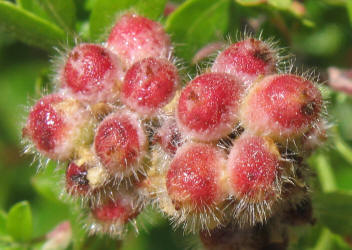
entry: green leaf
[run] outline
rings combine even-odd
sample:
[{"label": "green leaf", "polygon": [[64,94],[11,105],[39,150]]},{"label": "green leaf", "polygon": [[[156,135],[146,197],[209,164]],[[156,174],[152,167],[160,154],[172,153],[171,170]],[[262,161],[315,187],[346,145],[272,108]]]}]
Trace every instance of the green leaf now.
[{"label": "green leaf", "polygon": [[38,2],[37,0],[16,0],[17,5],[23,9],[34,14],[47,20],[51,22],[52,21],[53,21],[50,16],[48,16],[46,12],[43,8]]},{"label": "green leaf", "polygon": [[62,29],[46,20],[39,17],[11,3],[0,0],[0,28],[4,29],[9,32],[21,41],[34,46],[49,50],[66,40],[66,36]]},{"label": "green leaf", "polygon": [[238,3],[245,6],[253,6],[258,5],[262,3],[264,3],[268,0],[234,0]]},{"label": "green leaf", "polygon": [[76,17],[75,11],[76,11],[75,5],[73,1],[74,0],[38,0],[39,2],[46,12],[56,23],[58,25],[66,31],[72,31],[75,25]]},{"label": "green leaf", "polygon": [[349,18],[351,24],[352,26],[352,2],[351,0],[347,0],[346,2],[346,6]]},{"label": "green leaf", "polygon": [[140,14],[153,19],[157,19],[163,12],[166,0],[151,0],[147,1],[143,0],[121,0],[117,1],[105,0],[100,0],[95,2],[93,10],[90,19],[90,34],[92,39],[96,40],[101,38],[108,30],[113,24],[119,12],[124,11],[130,9],[134,9]]},{"label": "green leaf", "polygon": [[313,197],[315,213],[320,223],[321,223],[328,227],[331,231],[344,236],[352,234],[352,193],[338,192],[332,192],[330,193],[325,193],[317,194]]},{"label": "green leaf", "polygon": [[64,170],[56,171],[55,169],[55,165],[56,164],[52,163],[50,165],[46,167],[43,171],[40,172],[35,176],[31,179],[32,184],[38,193],[44,197],[44,198],[54,202],[60,202],[58,197],[59,197],[61,192],[60,188],[62,188],[63,187],[57,184],[60,183],[61,178],[64,174]]},{"label": "green leaf", "polygon": [[33,229],[32,224],[32,215],[30,206],[28,202],[27,201],[23,201],[16,204],[11,208],[8,214],[7,222],[6,227],[8,232],[15,240],[22,241],[29,241],[31,238]]},{"label": "green leaf", "polygon": [[[139,13],[152,19],[158,19],[162,14],[164,10],[167,0],[149,0],[147,1],[143,0],[139,0],[135,7],[138,12]],[[150,7],[153,6],[152,8]]]},{"label": "green leaf", "polygon": [[293,0],[268,0],[268,3],[273,6],[279,9],[286,9],[290,8],[292,1]]},{"label": "green leaf", "polygon": [[212,41],[222,39],[227,28],[229,20],[229,6],[230,2],[227,0],[212,1],[214,0],[190,0],[179,6],[168,18],[166,24],[166,30],[172,35],[173,41],[177,44],[181,44],[176,49],[177,55],[184,58],[189,62],[198,49]]}]

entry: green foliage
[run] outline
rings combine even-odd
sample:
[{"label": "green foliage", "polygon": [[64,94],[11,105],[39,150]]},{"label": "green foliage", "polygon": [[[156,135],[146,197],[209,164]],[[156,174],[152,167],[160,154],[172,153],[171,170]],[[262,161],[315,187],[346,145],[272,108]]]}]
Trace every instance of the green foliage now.
[{"label": "green foliage", "polygon": [[352,235],[352,218],[351,214],[352,208],[352,193],[335,192],[318,194],[314,198],[315,209],[316,215],[320,222],[321,223],[328,227],[331,231],[341,235],[346,236]]},{"label": "green foliage", "polygon": [[7,216],[6,225],[6,227],[7,231],[12,238],[17,241],[23,242],[27,241],[31,239],[33,229],[32,220],[32,215],[30,206],[28,202],[24,201],[25,202],[20,202],[14,205],[10,210]]},{"label": "green foliage", "polygon": [[11,33],[14,37],[21,41],[37,47],[39,47],[47,50],[51,50],[53,46],[57,46],[61,43],[65,41],[66,37],[64,31],[54,24],[24,9],[17,5],[4,1],[0,1],[0,27]]},{"label": "green foliage", "polygon": [[177,10],[170,15],[166,22],[166,29],[171,35],[174,42],[180,45],[176,47],[176,54],[182,58],[189,62],[197,50],[208,43],[215,40],[219,40],[226,34],[224,34],[227,29],[229,20],[229,0],[221,0],[217,1],[209,0],[190,0],[179,6]]}]

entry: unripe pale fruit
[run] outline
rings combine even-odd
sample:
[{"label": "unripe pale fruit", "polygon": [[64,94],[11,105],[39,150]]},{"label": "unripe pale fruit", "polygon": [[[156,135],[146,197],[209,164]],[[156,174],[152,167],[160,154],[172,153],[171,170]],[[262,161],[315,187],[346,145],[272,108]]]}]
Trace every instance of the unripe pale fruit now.
[{"label": "unripe pale fruit", "polygon": [[135,14],[127,13],[122,16],[118,19],[109,36],[107,43],[108,48],[117,54],[128,67],[134,63],[147,57],[164,58],[168,58],[172,50],[169,37],[165,32],[161,24],[144,17]]},{"label": "unripe pale fruit", "polygon": [[246,83],[246,85],[250,85],[258,76],[263,75],[271,74],[276,72],[277,57],[276,53],[266,42],[252,38],[249,38],[242,41],[233,44],[219,54],[215,60],[211,69],[213,73],[214,72],[218,72],[231,74],[240,80]]},{"label": "unripe pale fruit", "polygon": [[107,49],[99,45],[91,44],[82,44],[75,47],[68,56],[60,76],[60,87],[64,89],[69,94],[80,100],[88,103],[107,102],[115,102],[118,95],[119,88],[123,79],[123,70],[120,60],[112,53]]},{"label": "unripe pale fruit", "polygon": [[193,80],[182,90],[177,107],[176,114],[177,123],[181,131],[184,135],[189,136],[193,139],[203,141],[210,141],[219,139],[232,132],[238,120],[238,108],[243,90],[243,86],[231,75],[223,73],[209,73],[198,76]]},{"label": "unripe pale fruit", "polygon": [[277,140],[284,140],[288,138],[293,138],[301,136],[318,121],[320,113],[322,109],[322,97],[318,88],[310,81],[298,76],[290,74],[284,74],[280,75],[272,75],[264,78],[259,82],[255,84],[244,99],[240,109],[240,116],[243,127],[254,133],[272,137]]},{"label": "unripe pale fruit", "polygon": [[89,128],[91,125],[90,114],[78,101],[58,94],[51,94],[40,99],[31,110],[25,127],[23,130],[23,137],[30,140],[38,151],[49,158],[55,160],[66,160],[70,158],[79,144],[84,143],[83,137],[89,137],[90,132]]},{"label": "unripe pale fruit", "polygon": [[111,174],[120,177],[129,176],[139,170],[143,169],[143,160],[146,154],[147,140],[143,126],[136,116],[136,115],[128,111],[120,110],[106,117],[100,124],[97,129],[94,141],[94,148],[96,154],[103,166]]},{"label": "unripe pale fruit", "polygon": [[121,92],[122,102],[142,116],[152,116],[161,108],[169,102],[173,97],[177,87],[179,79],[176,67],[168,61],[164,59],[160,59],[149,57],[137,62],[130,67],[125,76]]}]

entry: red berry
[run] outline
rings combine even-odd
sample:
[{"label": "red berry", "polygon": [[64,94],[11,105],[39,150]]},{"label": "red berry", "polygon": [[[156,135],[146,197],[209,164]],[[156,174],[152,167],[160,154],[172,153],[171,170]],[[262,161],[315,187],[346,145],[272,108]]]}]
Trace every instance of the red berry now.
[{"label": "red berry", "polygon": [[147,139],[141,123],[133,113],[121,110],[106,117],[101,123],[97,129],[96,135],[94,141],[95,152],[104,167],[111,173],[121,177],[130,175],[134,172],[140,170],[143,166],[142,162],[146,152]]},{"label": "red berry", "polygon": [[110,200],[110,199],[100,206],[96,207],[97,208],[92,209],[92,213],[95,219],[99,221],[104,222],[116,223],[117,221],[123,224],[125,224],[129,220],[134,218],[138,215],[137,211],[133,207],[133,205],[130,199],[130,197],[119,197],[118,199],[114,200]]},{"label": "red berry", "polygon": [[322,98],[319,89],[310,81],[299,76],[288,74],[274,75],[265,77],[252,88],[244,99],[240,109],[240,115],[242,124],[244,128],[256,133],[273,137],[278,140],[300,136],[310,128],[318,120],[322,106]]},{"label": "red berry", "polygon": [[150,57],[137,62],[131,66],[127,72],[124,81],[121,92],[122,96],[122,101],[131,108],[142,115],[152,115],[171,100],[174,94],[178,84],[178,75],[176,67],[168,61],[163,59],[152,58]]},{"label": "red berry", "polygon": [[233,44],[218,55],[212,67],[212,71],[217,72],[228,73],[233,75],[239,79],[247,84],[255,80],[258,76],[270,74],[276,72],[277,55],[273,49],[266,43],[262,41],[250,38]]},{"label": "red berry", "polygon": [[280,160],[280,155],[277,147],[271,139],[264,137],[248,135],[243,134],[242,136],[235,141],[230,153],[227,165],[229,173],[229,179],[232,192],[234,196],[240,199],[246,197],[249,201],[258,202],[275,199],[278,194],[275,185],[279,174]]},{"label": "red berry", "polygon": [[225,162],[225,156],[215,147],[211,145],[198,143],[188,143],[179,148],[173,160],[172,161],[166,176],[166,185],[168,194],[177,210],[184,208],[200,212],[209,207],[213,207],[220,204],[224,201],[224,194],[222,191],[221,175]]},{"label": "red berry", "polygon": [[176,122],[174,118],[169,118],[165,120],[163,124],[157,131],[154,138],[156,143],[157,142],[158,142],[163,150],[168,153],[168,154],[173,155],[175,154],[177,149],[181,146],[182,142],[181,134],[177,126]]},{"label": "red berry", "polygon": [[93,222],[89,229],[91,233],[108,233],[114,236],[122,236],[122,235],[126,228],[125,225],[130,221],[136,218],[140,212],[141,208],[136,205],[136,197],[127,193],[123,192],[118,194],[113,195],[114,197],[105,198],[101,204],[95,207],[91,207],[91,217],[93,220]]},{"label": "red berry", "polygon": [[90,44],[81,44],[74,48],[70,53],[63,68],[61,80],[61,87],[76,98],[89,103],[104,102],[115,102],[117,96],[120,83],[123,78],[122,66],[118,58],[108,50],[100,45]]},{"label": "red berry", "polygon": [[203,141],[209,141],[219,139],[225,136],[231,132],[238,121],[238,108],[243,88],[241,84],[234,78],[230,75],[222,73],[207,73],[197,77],[186,86],[181,93],[176,112],[177,123],[182,133],[195,139]]},{"label": "red berry", "polygon": [[85,165],[78,166],[73,162],[71,162],[67,168],[66,171],[66,188],[69,193],[73,195],[82,195],[86,194],[89,190],[90,186],[89,187],[89,182],[87,179],[87,166]]},{"label": "red berry", "polygon": [[[32,141],[39,152],[48,157],[55,160],[68,160],[72,155],[76,146],[83,142],[79,139],[83,132],[83,128],[88,127],[89,121],[89,112],[81,106],[76,100],[63,97],[62,95],[56,94],[51,94],[40,99],[31,110],[28,119],[26,126],[23,130],[23,136]],[[84,133],[89,134],[88,130]]]},{"label": "red berry", "polygon": [[127,13],[118,19],[111,32],[106,45],[113,51],[129,66],[138,61],[148,57],[167,58],[171,52],[171,48],[169,36],[165,32],[161,24],[141,16],[129,13]]}]

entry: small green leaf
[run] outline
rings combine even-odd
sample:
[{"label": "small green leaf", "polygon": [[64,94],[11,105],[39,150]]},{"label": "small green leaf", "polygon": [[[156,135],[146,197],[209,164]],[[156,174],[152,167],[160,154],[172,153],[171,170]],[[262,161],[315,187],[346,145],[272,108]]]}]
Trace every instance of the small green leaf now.
[{"label": "small green leaf", "polygon": [[0,0],[0,28],[4,29],[9,32],[21,41],[34,46],[49,50],[66,40],[66,36],[62,29],[46,20],[39,17],[9,2],[2,1]]},{"label": "small green leaf", "polygon": [[332,192],[330,193],[326,193],[316,194],[313,198],[313,202],[315,209],[315,214],[319,221],[321,223],[328,227],[331,231],[344,236],[352,234],[352,193],[338,192]]},{"label": "small green leaf", "polygon": [[229,20],[229,6],[230,2],[227,0],[212,1],[214,0],[190,0],[179,6],[168,18],[166,24],[166,29],[172,36],[174,43],[184,45],[177,47],[176,52],[179,56],[190,62],[196,51],[211,41],[222,39],[227,28]]},{"label": "small green leaf", "polygon": [[66,31],[72,31],[74,27],[76,19],[76,15],[75,13],[76,9],[73,0],[38,0],[39,2],[46,12],[56,23],[58,25]]},{"label": "small green leaf", "polygon": [[268,3],[272,6],[279,9],[286,9],[290,8],[291,4],[292,4],[292,0],[268,0]]},{"label": "small green leaf", "polygon": [[108,28],[112,26],[119,12],[124,11],[130,9],[134,9],[140,14],[153,19],[157,19],[163,12],[164,7],[166,2],[165,0],[152,0],[148,1],[142,0],[121,0],[117,1],[105,0],[100,0],[95,2],[93,10],[90,19],[90,34],[92,39],[96,40],[101,39],[104,34],[108,32]]},{"label": "small green leaf", "polygon": [[261,4],[267,2],[267,0],[234,0],[238,3],[245,6],[253,6]]},{"label": "small green leaf", "polygon": [[23,201],[16,204],[11,208],[8,214],[7,222],[6,227],[8,232],[15,240],[22,241],[29,241],[31,238],[33,229],[32,224],[32,215],[30,206],[28,202],[27,201]]}]

